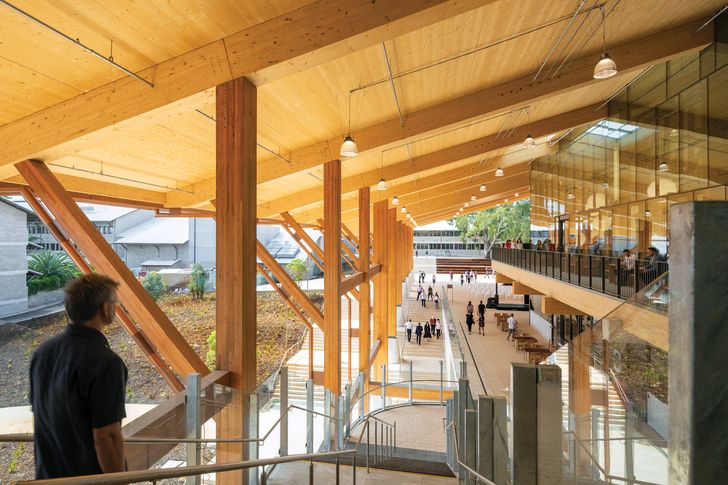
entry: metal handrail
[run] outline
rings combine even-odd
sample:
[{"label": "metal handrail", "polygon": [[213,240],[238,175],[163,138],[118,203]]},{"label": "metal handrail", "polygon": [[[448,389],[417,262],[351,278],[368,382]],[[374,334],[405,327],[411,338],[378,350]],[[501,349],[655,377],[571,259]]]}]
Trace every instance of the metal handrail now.
[{"label": "metal handrail", "polygon": [[572,435],[576,442],[582,447],[589,457],[591,461],[604,476],[605,480],[614,480],[623,481],[629,484],[640,485],[660,485],[653,482],[649,482],[636,479],[612,475],[606,472],[599,463],[592,455],[590,450],[578,436],[572,430],[567,430],[561,434],[568,434]]},{"label": "metal handrail", "polygon": [[312,461],[316,459],[343,456],[357,453],[356,449],[331,452],[325,452],[294,455],[221,464],[191,466],[161,469],[131,471],[73,477],[69,477],[18,482],[17,485],[54,485],[58,484],[69,485],[118,485],[139,482],[150,481],[154,483],[158,480],[191,476],[240,470],[298,461]]},{"label": "metal handrail", "polygon": [[451,421],[445,428],[446,433],[448,429],[453,432],[454,441],[455,459],[459,467],[461,467],[471,475],[478,481],[485,483],[487,485],[496,485],[494,482],[484,477],[461,461],[459,453],[458,441],[456,425],[454,421]]},{"label": "metal handrail", "polygon": [[377,392],[381,392],[382,387],[386,388],[391,386],[395,386],[400,387],[403,385],[409,384],[410,382],[414,383],[418,382],[451,383],[457,383],[457,381],[446,380],[432,379],[414,379],[410,380],[391,382],[387,382],[383,384],[380,383],[368,390],[362,395],[351,401],[350,412],[356,403],[360,401],[364,398],[373,393]]},{"label": "metal handrail", "polygon": [[[337,480],[338,476],[339,457],[346,455],[353,455],[352,472],[356,477],[356,455],[361,445],[364,432],[369,430],[369,420],[375,420],[395,430],[397,426],[368,414],[361,429],[357,443],[353,449],[328,452],[309,453],[221,464],[189,466],[166,469],[143,470],[91,475],[76,477],[69,477],[18,482],[18,485],[41,485],[50,484],[77,485],[93,485],[97,484],[106,485],[125,484],[133,482],[148,481],[154,483],[158,480],[232,471],[262,467],[298,461],[312,461],[324,458],[337,458]],[[130,438],[124,441],[141,442],[214,442],[223,440],[174,439],[147,440]],[[230,442],[263,442],[280,422],[280,417],[262,438],[252,439],[231,439]],[[339,421],[344,421],[338,418],[291,404],[287,409],[286,414],[293,408],[309,412]],[[15,436],[20,441],[32,440],[32,435],[5,435],[5,438]],[[369,440],[367,440],[367,470],[369,467]],[[396,450],[396,433],[391,443]],[[384,436],[382,436],[382,446],[386,446]],[[348,437],[347,444],[351,443],[351,436]],[[374,445],[379,446],[378,437]]]}]

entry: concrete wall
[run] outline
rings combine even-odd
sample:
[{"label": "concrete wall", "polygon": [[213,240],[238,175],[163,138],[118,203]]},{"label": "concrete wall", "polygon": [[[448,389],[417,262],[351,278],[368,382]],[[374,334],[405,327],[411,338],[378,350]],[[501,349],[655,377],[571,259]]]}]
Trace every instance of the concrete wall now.
[{"label": "concrete wall", "polygon": [[42,306],[63,301],[64,293],[64,289],[58,289],[56,290],[40,292],[34,295],[28,297],[28,307]]},{"label": "concrete wall", "polygon": [[190,235],[187,264],[182,267],[186,267],[196,262],[201,264],[206,269],[215,267],[216,257],[216,228],[215,221],[210,218],[198,218],[194,219],[190,219]]},{"label": "concrete wall", "polygon": [[125,264],[130,268],[139,268],[144,261],[155,258],[170,259],[181,259],[180,267],[187,267],[188,255],[187,245],[139,245],[129,244],[127,245],[117,245],[117,250]]},{"label": "concrete wall", "polygon": [[26,282],[27,266],[26,249],[28,238],[26,213],[7,204],[0,202],[0,316],[24,311],[27,307],[27,291]]}]

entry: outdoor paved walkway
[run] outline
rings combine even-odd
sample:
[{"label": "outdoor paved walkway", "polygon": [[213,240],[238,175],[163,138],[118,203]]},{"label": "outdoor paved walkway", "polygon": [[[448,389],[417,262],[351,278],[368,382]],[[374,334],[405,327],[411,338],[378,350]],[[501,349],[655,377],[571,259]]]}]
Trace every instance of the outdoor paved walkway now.
[{"label": "outdoor paved walkway", "polygon": [[[465,360],[468,364],[468,373],[472,390],[475,395],[482,393],[484,385],[488,395],[507,395],[509,386],[511,362],[527,362],[525,353],[517,351],[511,342],[506,340],[507,334],[496,327],[494,314],[499,310],[489,309],[486,312],[485,336],[477,333],[477,323],[473,326],[472,334],[468,335],[465,323],[466,306],[469,300],[473,303],[477,317],[477,307],[481,299],[486,302],[486,295],[494,292],[494,278],[486,279],[482,276],[478,276],[479,283],[461,285],[457,282],[448,293],[449,302]],[[529,312],[513,312],[519,324],[518,331],[536,337],[540,344],[548,344],[529,324]],[[513,301],[522,301],[521,297],[514,297]],[[482,385],[477,370],[482,378]],[[507,297],[507,301],[512,299]]]},{"label": "outdoor paved walkway", "polygon": [[[457,479],[437,476],[391,471],[372,468],[367,472],[365,467],[357,466],[357,472],[356,483],[366,485],[378,484],[395,485],[457,485]],[[309,482],[309,462],[295,462],[277,467],[267,483],[272,485],[285,484],[301,484]],[[335,484],[335,464],[314,463],[314,483]],[[341,465],[340,470],[340,484],[352,484],[352,467]]]}]

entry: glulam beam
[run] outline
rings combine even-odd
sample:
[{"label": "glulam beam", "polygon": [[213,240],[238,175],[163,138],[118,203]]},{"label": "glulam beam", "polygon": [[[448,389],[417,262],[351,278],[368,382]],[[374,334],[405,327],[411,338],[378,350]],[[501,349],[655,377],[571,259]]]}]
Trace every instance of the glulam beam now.
[{"label": "glulam beam", "polygon": [[341,198],[341,162],[338,158],[324,164],[324,304],[324,386],[336,396],[341,392],[341,294],[342,290],[341,271],[341,214],[340,210]]},{"label": "glulam beam", "polygon": [[358,243],[360,267],[368,269],[359,287],[359,330],[358,334],[359,342],[359,372],[364,372],[366,382],[369,378],[369,362],[367,350],[370,346],[371,336],[370,330],[371,312],[371,293],[370,288],[372,276],[370,250],[370,189],[366,187],[359,190],[358,197],[359,208],[358,217],[359,239]]}]

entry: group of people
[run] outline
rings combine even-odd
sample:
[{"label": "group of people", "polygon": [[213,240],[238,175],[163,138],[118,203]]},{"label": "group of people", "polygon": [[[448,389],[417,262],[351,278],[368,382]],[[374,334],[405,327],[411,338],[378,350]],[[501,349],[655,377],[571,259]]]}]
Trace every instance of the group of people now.
[{"label": "group of people", "polygon": [[[420,271],[418,275],[418,283],[420,284],[424,284],[427,278],[427,274],[423,271]],[[436,282],[436,273],[433,273],[431,279],[433,284],[437,283]]]},{"label": "group of people", "polygon": [[[481,299],[477,308],[478,312],[478,333],[484,335],[485,335],[485,318],[486,306]],[[471,334],[472,332],[472,327],[475,323],[474,314],[475,309],[471,301],[469,301],[466,310],[466,324],[468,328],[468,333]]]},{"label": "group of people", "polygon": [[426,308],[426,303],[428,299],[434,301],[435,309],[439,309],[440,297],[438,292],[433,290],[432,286],[428,286],[427,292],[425,293],[423,286],[420,284],[417,289],[417,300],[421,302],[422,307]]},{"label": "group of people", "polygon": [[[649,283],[666,270],[667,255],[661,254],[658,248],[652,246],[647,249],[647,255],[644,263],[639,269],[639,279],[645,284]],[[622,253],[618,277],[619,277],[619,284],[623,285],[629,283],[635,275],[636,257],[629,249],[625,249]]]},{"label": "group of people", "polygon": [[442,325],[440,319],[434,317],[424,323],[418,321],[416,327],[410,318],[405,322],[405,326],[407,341],[411,343],[413,329],[416,337],[416,343],[421,346],[422,342],[422,339],[431,339],[434,335],[438,340],[442,333]]},{"label": "group of people", "polygon": [[547,239],[543,241],[539,240],[537,241],[535,249],[541,251],[541,250],[554,252],[556,249],[555,244],[549,239]]},{"label": "group of people", "polygon": [[[464,272],[460,274],[460,281],[462,287],[466,281],[468,284],[477,282],[477,273],[471,269]],[[453,270],[449,272],[450,281],[453,282],[454,278]]]}]

